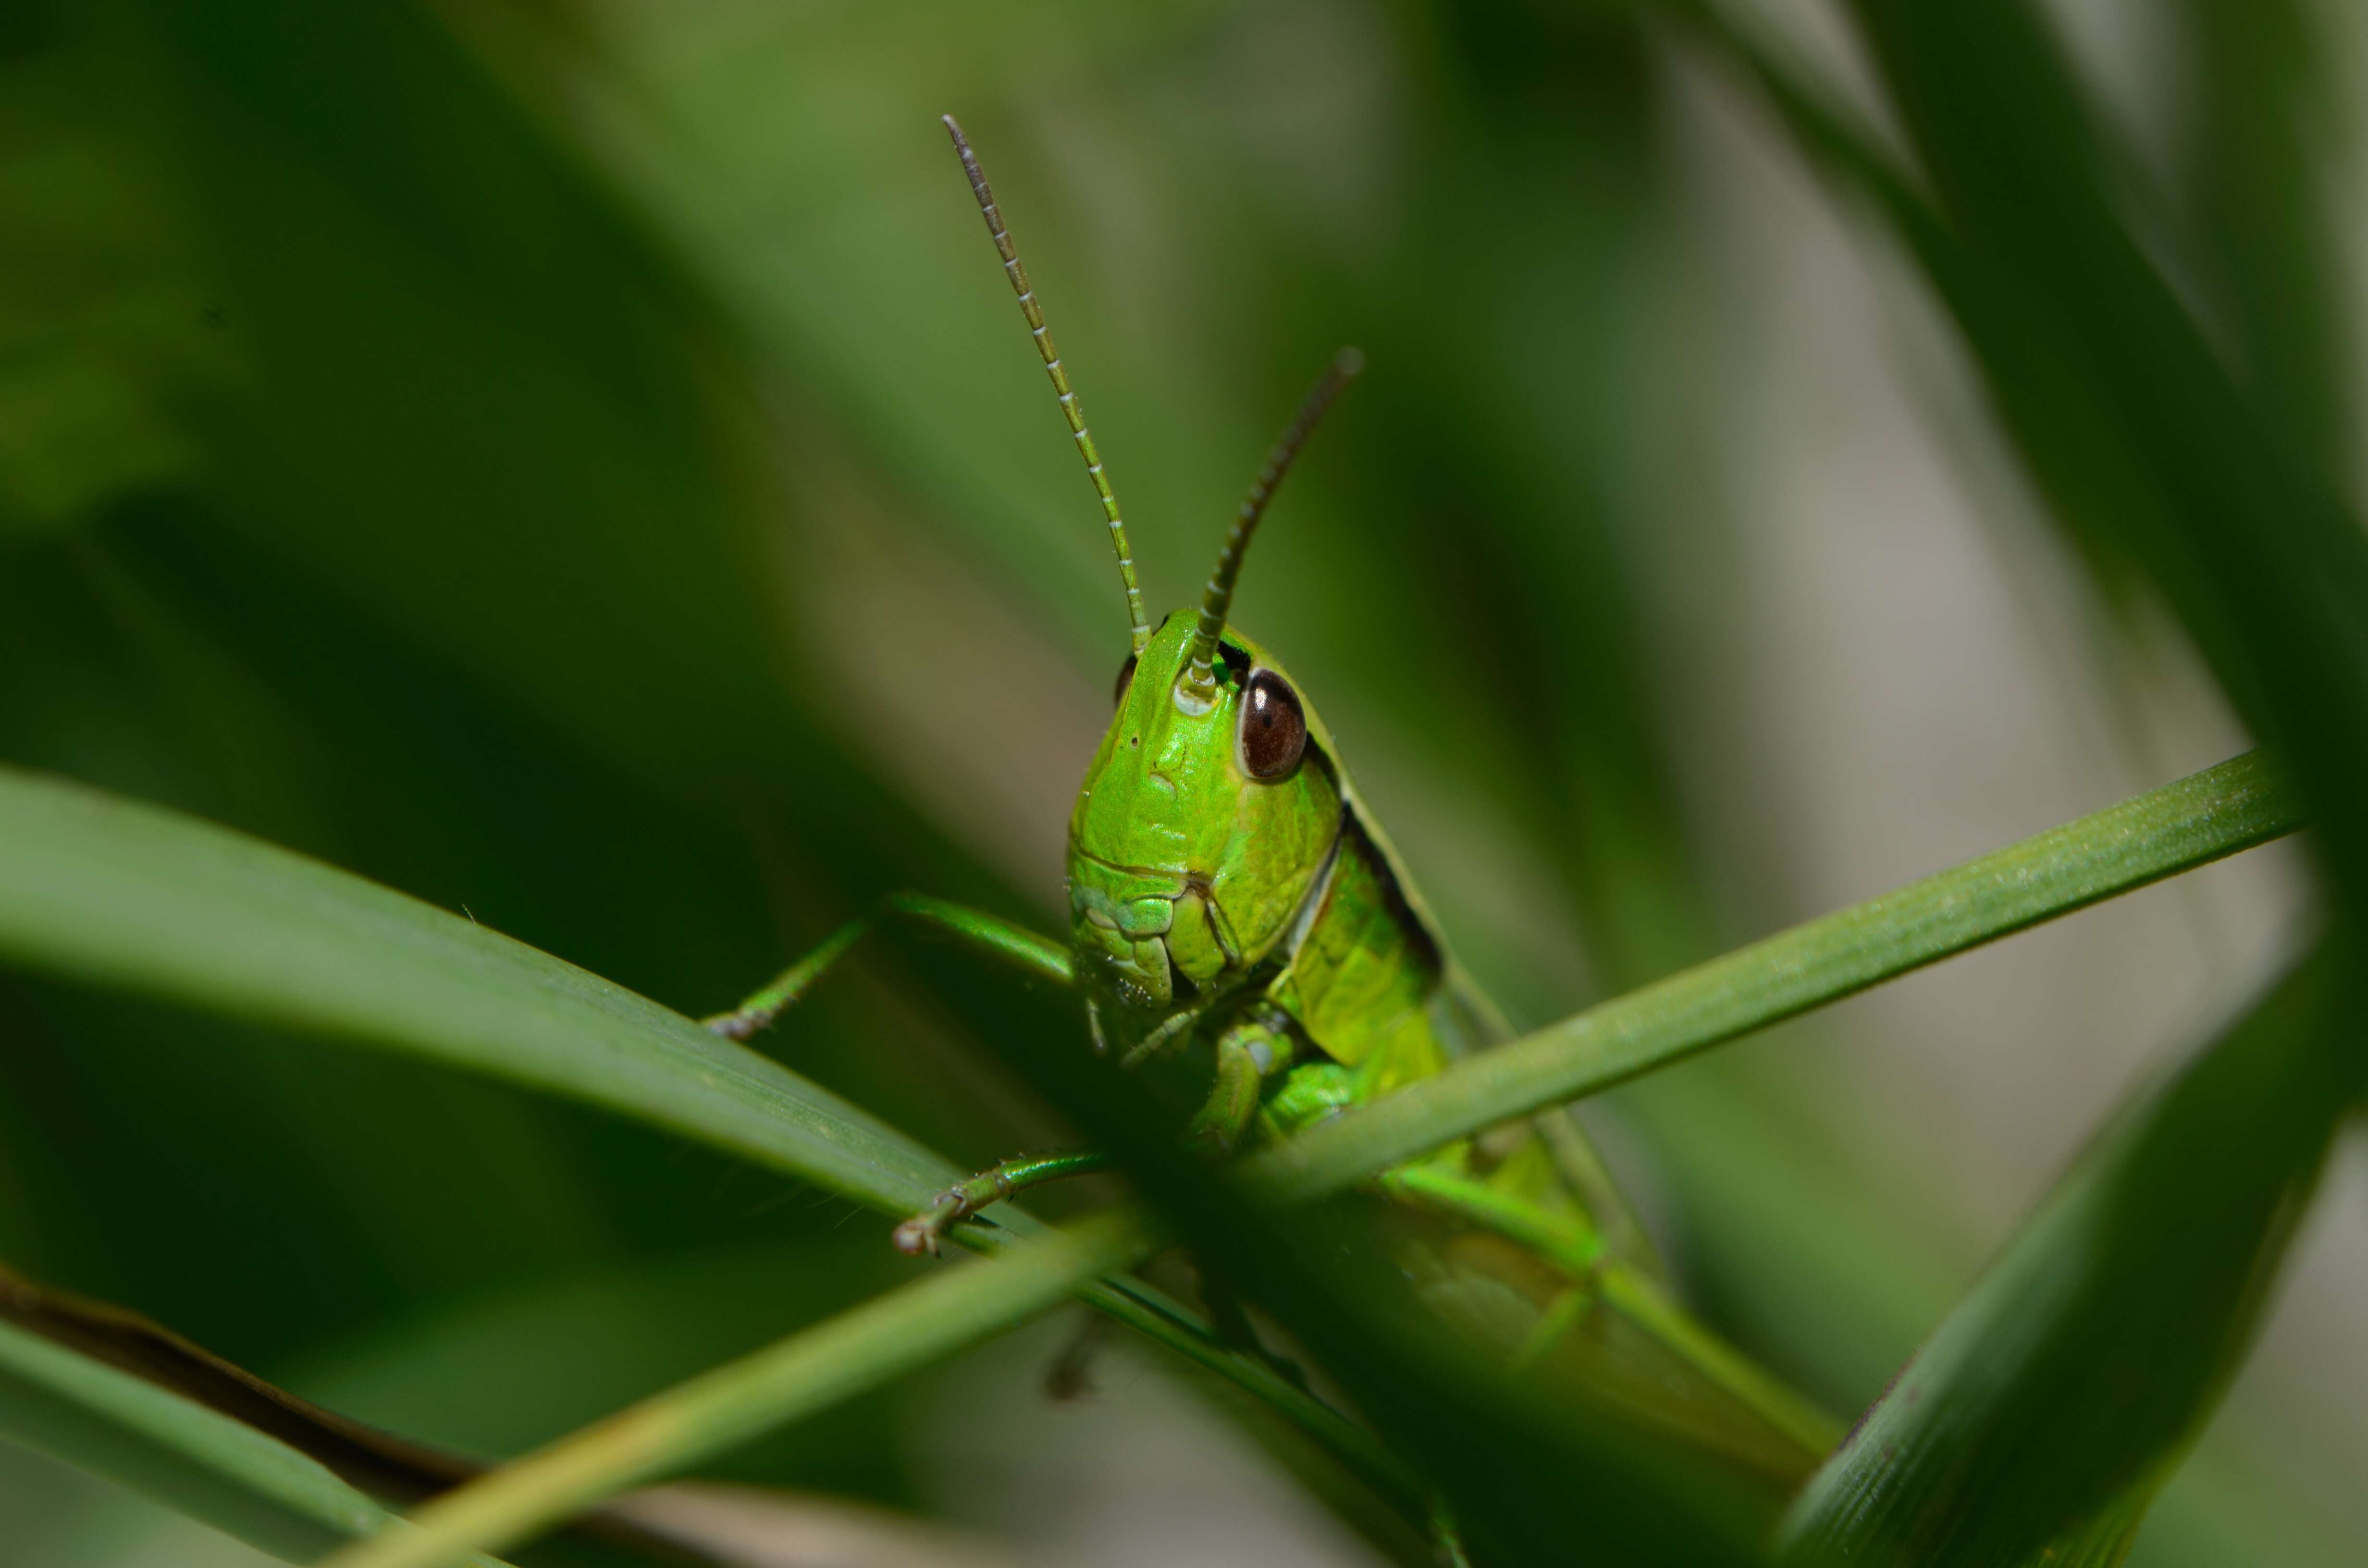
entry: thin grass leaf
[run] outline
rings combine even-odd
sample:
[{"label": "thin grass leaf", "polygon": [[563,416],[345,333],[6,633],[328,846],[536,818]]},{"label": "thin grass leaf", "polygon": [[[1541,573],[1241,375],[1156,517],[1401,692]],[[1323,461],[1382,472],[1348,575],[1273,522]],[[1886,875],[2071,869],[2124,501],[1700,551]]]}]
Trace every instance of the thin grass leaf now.
[{"label": "thin grass leaf", "polygon": [[[388,1527],[394,1517],[313,1460],[233,1419],[10,1324],[0,1322],[0,1434],[96,1474],[102,1474],[287,1562],[307,1562],[353,1538],[371,1536]],[[477,1568],[498,1568],[490,1558],[470,1557]]]},{"label": "thin grass leaf", "polygon": [[2108,1562],[2126,1545],[2155,1484],[2238,1364],[2339,1123],[2361,1088],[2363,1061],[2340,1008],[2352,998],[2324,953],[2285,980],[2165,1085],[2142,1096],[2067,1174],[1795,1505],[1786,1533],[1796,1561],[1911,1562],[1938,1568],[1987,1568],[2032,1562],[2054,1540]]},{"label": "thin grass leaf", "polygon": [[1473,1056],[1374,1103],[1348,1111],[1247,1162],[1241,1176],[1250,1192],[1269,1201],[1319,1197],[1452,1140],[1534,1110],[1601,1091],[1708,1048],[2041,922],[2281,836],[2301,824],[2298,804],[2280,768],[2251,753],[1889,893],[1809,922],[1589,1009],[1500,1048]]},{"label": "thin grass leaf", "polygon": [[[484,1473],[483,1463],[351,1418],[282,1389],[149,1318],[121,1306],[54,1290],[0,1266],[0,1325],[146,1383],[163,1394],[178,1397],[319,1464],[337,1481],[379,1503],[408,1506]],[[626,1552],[669,1562],[740,1561],[720,1537],[700,1528],[700,1510],[643,1494],[580,1521],[582,1537]],[[742,1503],[755,1512],[773,1507],[795,1514],[795,1505],[752,1493]],[[104,1423],[109,1413],[102,1407],[85,1414]],[[206,1463],[212,1450],[195,1456]]]},{"label": "thin grass leaf", "polygon": [[0,1323],[124,1372],[233,1420],[310,1457],[342,1480],[377,1498],[408,1503],[430,1495],[474,1474],[480,1467],[451,1453],[412,1442],[344,1416],[288,1392],[145,1316],[120,1306],[54,1290],[0,1265]]},{"label": "thin grass leaf", "polygon": [[2305,0],[2180,0],[2197,116],[2184,179],[2239,343],[2246,388],[2296,446],[2324,464],[2340,463],[2348,418],[2345,353],[2351,339],[2340,288],[2341,268],[2321,173],[2339,131],[2335,40],[2325,37],[2322,13]]},{"label": "thin grass leaf", "polygon": [[999,1264],[963,1266],[932,1274],[775,1345],[652,1397],[430,1503],[414,1517],[417,1528],[393,1528],[336,1555],[323,1568],[437,1568],[461,1561],[472,1549],[496,1550],[517,1542],[639,1483],[680,1471],[714,1453],[1020,1324],[1067,1296],[1085,1279],[1128,1266],[1147,1249],[1151,1237],[1139,1213],[1121,1210],[1013,1248]]},{"label": "thin grass leaf", "polygon": [[415,1055],[595,1104],[677,1131],[884,1211],[912,1210],[960,1173],[875,1119],[771,1062],[635,994],[490,930],[305,858],[189,819],[63,782],[0,770],[0,948],[18,962],[102,985],[165,997],[292,1030]]}]

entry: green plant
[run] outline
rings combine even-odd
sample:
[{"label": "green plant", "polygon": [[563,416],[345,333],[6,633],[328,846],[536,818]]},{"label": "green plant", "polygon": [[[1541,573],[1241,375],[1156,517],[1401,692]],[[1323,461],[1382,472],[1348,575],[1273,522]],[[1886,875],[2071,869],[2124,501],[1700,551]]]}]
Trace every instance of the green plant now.
[{"label": "green plant", "polygon": [[[1864,6],[1854,11],[1909,146],[1895,150],[1779,47],[1709,8],[1672,6],[1669,31],[1627,12],[1401,18],[1417,108],[1399,176],[1428,233],[1486,233],[1480,251],[1565,270],[1473,290],[1473,261],[1446,245],[1319,243],[1323,215],[1259,202],[1211,222],[1276,234],[1219,315],[1241,341],[1165,361],[1233,383],[1235,363],[1293,377],[1353,335],[1378,372],[1273,543],[1266,623],[1297,619],[1324,651],[1310,686],[1456,760],[1451,809],[1407,815],[1501,824],[1552,867],[1609,998],[1576,1013],[1443,868],[1449,924],[1489,933],[1463,945],[1531,1016],[1556,1023],[1311,1132],[1215,1183],[1066,1067],[1083,1035],[1063,999],[935,950],[905,949],[797,1018],[784,1064],[716,1040],[644,994],[702,1012],[882,892],[903,885],[1027,910],[996,843],[1012,802],[1061,778],[1107,658],[1091,515],[1079,518],[928,115],[1039,71],[1045,50],[1127,62],[1156,84],[1257,22],[1153,12],[1029,23],[1010,36],[881,69],[860,29],[801,35],[789,86],[739,81],[728,17],[157,4],[43,15],[7,40],[19,338],[0,405],[40,412],[8,449],[0,743],[0,951],[14,1108],[0,1112],[0,1254],[49,1278],[132,1303],[240,1360],[279,1366],[408,1302],[415,1310],[599,1262],[638,1279],[705,1247],[770,1250],[781,1277],[711,1320],[653,1286],[639,1340],[680,1336],[508,1429],[383,1403],[368,1413],[413,1435],[509,1454],[666,1384],[616,1421],[429,1514],[499,1550],[617,1488],[696,1466],[920,1501],[884,1436],[894,1379],[1075,1296],[1144,1333],[1247,1407],[1246,1418],[1385,1551],[1417,1554],[1435,1495],[1449,1498],[1482,1561],[1530,1560],[1580,1534],[1638,1561],[1748,1561],[1766,1550],[1766,1511],[1596,1413],[1541,1406],[1309,1262],[1310,1206],[1411,1154],[1506,1118],[1590,1095],[1961,950],[2290,832],[2305,819],[2329,913],[2316,955],[2184,1066],[2134,1096],[1955,1309],[1784,1521],[1782,1551],[1902,1562],[2115,1561],[2240,1360],[2325,1153],[2358,1096],[2351,1011],[2360,899],[2368,896],[2368,566],[2325,432],[2340,427],[2319,222],[2274,105],[2307,101],[2313,61],[2278,40],[2308,34],[2300,11],[2248,20],[2197,0],[2190,22],[2248,46],[2212,56],[2211,111],[2237,121],[2192,212],[2243,240],[2217,272],[2232,352],[2132,232],[2134,176],[2042,21],[2021,7]],[[1647,156],[1667,54],[1732,62],[1777,126],[1888,229],[1949,313],[2023,468],[2112,594],[2160,595],[2276,765],[2246,757],[1725,957],[1671,780],[1616,403],[1654,356],[1585,339],[1577,455],[1500,434],[1507,330],[1649,313],[1669,199]],[[384,1516],[351,1487],[223,1417],[13,1329],[1,1400],[10,1436],[123,1479],[269,1551],[315,1553]],[[885,1215],[1064,1125],[1125,1153],[1142,1198],[1108,1217],[971,1237],[1000,1256],[911,1278],[918,1265],[834,1248],[825,1220],[749,1220],[712,1190],[749,1167]],[[1087,287],[1069,337],[1133,494],[1196,493],[1223,437],[1159,428]],[[1180,1236],[1230,1276],[1355,1396],[1356,1420],[1126,1270]],[[974,683],[936,676],[937,710],[901,709],[880,663],[946,643],[992,650]],[[959,733],[965,704],[990,710],[985,775],[930,787],[914,733]],[[874,166],[838,172],[847,106],[916,129]],[[1663,1137],[1703,1080],[1637,1115]],[[1782,1341],[1729,1306],[1722,1324],[1756,1350]],[[1770,1160],[1751,1177],[1823,1222]]]}]

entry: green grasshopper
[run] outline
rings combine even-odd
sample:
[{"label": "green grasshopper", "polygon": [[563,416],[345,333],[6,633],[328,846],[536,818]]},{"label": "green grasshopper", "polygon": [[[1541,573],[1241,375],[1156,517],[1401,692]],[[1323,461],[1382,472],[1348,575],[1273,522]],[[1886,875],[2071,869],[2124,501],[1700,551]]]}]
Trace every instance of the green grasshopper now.
[{"label": "green grasshopper", "polygon": [[[984,170],[951,116],[944,119],[1102,507],[1123,581],[1132,647],[1117,676],[1116,714],[1089,766],[1068,825],[1069,943],[1063,945],[977,911],[908,893],[888,900],[883,914],[933,926],[973,949],[1081,991],[1094,1048],[1130,1067],[1163,1057],[1212,1062],[1212,1082],[1185,1136],[1214,1156],[1281,1136],[1416,1080],[1510,1035],[1499,1013],[1456,962],[1386,835],[1354,787],[1334,737],[1278,660],[1227,622],[1245,554],[1274,491],[1324,412],[1361,367],[1353,349],[1339,354],[1273,448],[1233,523],[1199,608],[1149,624],[1117,499]],[[1576,1123],[1558,1111],[1465,1139],[1379,1176],[1377,1192],[1407,1213],[1407,1266],[1432,1303],[1526,1362],[1565,1362],[1634,1415],[1689,1437],[1784,1486],[1804,1477],[1837,1436],[1830,1422],[1686,1317],[1671,1300],[1648,1243]],[[1035,1186],[1110,1167],[1106,1155],[1087,1151],[1011,1160],[959,1186],[895,1230],[896,1245],[917,1255],[982,1209]],[[737,1040],[765,1028],[878,923],[855,920],[711,1028]]]}]

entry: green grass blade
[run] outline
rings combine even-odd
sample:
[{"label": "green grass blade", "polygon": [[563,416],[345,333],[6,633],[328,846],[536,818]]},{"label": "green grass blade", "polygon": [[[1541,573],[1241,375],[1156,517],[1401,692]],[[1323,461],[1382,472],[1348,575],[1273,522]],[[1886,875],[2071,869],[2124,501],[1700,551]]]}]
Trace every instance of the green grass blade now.
[{"label": "green grass blade", "polygon": [[23,965],[191,1004],[281,1028],[413,1054],[590,1102],[684,1133],[880,1210],[911,1210],[959,1173],[891,1128],[786,1070],[651,1002],[503,936],[313,860],[161,810],[14,770],[0,770],[0,953]]},{"label": "green grass blade", "polygon": [[2324,955],[2289,977],[2169,1083],[2121,1118],[2052,1192],[1797,1502],[1786,1532],[1801,1561],[1912,1562],[1935,1568],[2033,1562],[2050,1543],[2090,1545],[2107,1562],[2133,1530],[2154,1483],[2235,1372],[2338,1125],[2360,1090],[2363,1068],[2336,966]]},{"label": "green grass blade", "polygon": [[416,1515],[416,1528],[392,1529],[340,1552],[323,1568],[436,1568],[465,1560],[467,1551],[513,1544],[634,1484],[682,1471],[700,1460],[1026,1321],[1098,1275],[1125,1267],[1154,1244],[1143,1217],[1132,1210],[1105,1214],[1009,1250],[1001,1261],[940,1270],[762,1350],[652,1397],[435,1500]]},{"label": "green grass blade", "polygon": [[2341,464],[2349,413],[2347,348],[2351,340],[2323,160],[2340,96],[2339,49],[2328,36],[2320,9],[2305,0],[2180,0],[2194,75],[2195,122],[2183,185],[2211,256],[2218,262],[2230,318],[2240,335],[2253,391],[2275,426],[2327,467]]},{"label": "green grass blade", "polygon": [[1324,1123],[1248,1162],[1242,1176],[1256,1195],[1278,1201],[1314,1198],[1375,1174],[1393,1164],[1508,1119],[1591,1094],[1961,951],[2293,832],[2303,821],[2296,797],[2277,766],[2251,753],[1884,895],[1806,923],[1585,1011]]},{"label": "green grass blade", "polygon": [[[310,1458],[227,1416],[15,1325],[0,1322],[0,1435],[121,1483],[287,1562],[307,1562],[353,1538],[371,1536],[386,1527],[393,1517]],[[491,1559],[469,1557],[480,1568],[494,1568]]]}]

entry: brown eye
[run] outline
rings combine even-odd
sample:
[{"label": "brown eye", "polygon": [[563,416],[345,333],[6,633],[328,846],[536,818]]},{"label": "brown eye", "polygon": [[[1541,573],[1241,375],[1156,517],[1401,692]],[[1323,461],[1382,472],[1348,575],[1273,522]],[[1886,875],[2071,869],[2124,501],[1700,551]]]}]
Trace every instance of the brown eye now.
[{"label": "brown eye", "polygon": [[1303,705],[1292,687],[1273,671],[1261,668],[1252,672],[1242,702],[1238,733],[1243,770],[1255,779],[1272,780],[1289,774],[1299,763],[1305,748],[1306,728]]},{"label": "brown eye", "polygon": [[1137,665],[1138,656],[1131,653],[1119,671],[1114,687],[1114,707],[1123,704]]}]

